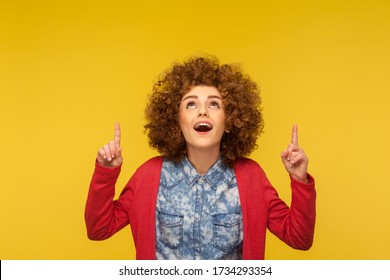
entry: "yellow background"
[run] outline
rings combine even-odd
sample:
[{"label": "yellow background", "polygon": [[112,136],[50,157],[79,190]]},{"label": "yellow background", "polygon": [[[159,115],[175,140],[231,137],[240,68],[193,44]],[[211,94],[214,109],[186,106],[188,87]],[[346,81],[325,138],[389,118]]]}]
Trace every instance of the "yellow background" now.
[{"label": "yellow background", "polygon": [[241,63],[244,69],[261,86],[265,121],[265,132],[259,140],[259,148],[250,156],[261,163],[282,198],[288,202],[290,198],[289,180],[278,155],[289,143],[292,124],[299,123],[299,142],[310,158],[309,170],[316,178],[318,194],[318,211],[314,246],[309,252],[292,250],[269,233],[267,241],[266,259],[390,259],[390,178],[389,174],[390,144],[390,2],[386,0],[356,1],[329,0],[319,1],[230,1],[222,0],[172,1],[30,1],[0,0],[0,120],[1,124],[0,155],[0,259],[132,259],[135,255],[129,227],[102,243],[87,240],[83,216],[84,207],[97,149],[112,138],[115,121],[121,121],[124,165],[117,189],[121,190],[138,165],[157,153],[150,149],[143,131],[145,102],[157,75],[176,61],[181,61],[190,55],[209,54],[217,56],[224,63]]}]

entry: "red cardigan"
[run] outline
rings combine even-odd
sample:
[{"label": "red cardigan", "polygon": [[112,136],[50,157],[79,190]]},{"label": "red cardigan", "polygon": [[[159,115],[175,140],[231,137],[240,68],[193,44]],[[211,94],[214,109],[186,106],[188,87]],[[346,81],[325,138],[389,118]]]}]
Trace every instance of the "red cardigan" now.
[{"label": "red cardigan", "polygon": [[[292,198],[290,209],[279,197],[277,193],[270,183],[261,167],[253,160],[244,158],[237,161],[234,166],[241,203],[243,222],[243,259],[264,259],[266,230],[267,228],[280,239],[295,249],[308,250],[311,246],[313,241],[316,212],[315,208],[316,192],[314,186],[314,180],[309,174],[309,183],[305,184],[291,178]],[[95,169],[90,186],[85,212],[85,218],[88,237],[93,240],[100,240],[107,239],[130,223],[135,245],[137,259],[155,259],[155,221],[156,203],[162,165],[163,157],[159,156],[151,159],[138,168],[125,187],[117,200],[113,200],[115,193],[115,184],[120,172],[120,167],[110,168],[104,167],[96,163]]]}]

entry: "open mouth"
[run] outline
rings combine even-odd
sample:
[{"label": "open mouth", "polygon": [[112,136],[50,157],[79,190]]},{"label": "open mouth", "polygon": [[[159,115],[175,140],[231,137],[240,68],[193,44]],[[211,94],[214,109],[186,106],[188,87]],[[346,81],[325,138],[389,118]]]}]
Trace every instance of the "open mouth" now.
[{"label": "open mouth", "polygon": [[194,127],[195,131],[200,132],[207,132],[211,130],[212,130],[212,125],[210,123],[204,122],[199,122],[201,123],[197,123]]}]

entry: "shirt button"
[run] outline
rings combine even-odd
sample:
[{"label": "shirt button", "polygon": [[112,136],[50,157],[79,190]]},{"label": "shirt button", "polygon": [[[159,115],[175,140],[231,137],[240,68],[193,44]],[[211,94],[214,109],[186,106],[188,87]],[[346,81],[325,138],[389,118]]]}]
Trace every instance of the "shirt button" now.
[{"label": "shirt button", "polygon": [[195,217],[195,223],[199,223],[200,222],[200,218],[199,217]]},{"label": "shirt button", "polygon": [[203,184],[204,182],[204,178],[202,177],[198,179],[198,183]]}]

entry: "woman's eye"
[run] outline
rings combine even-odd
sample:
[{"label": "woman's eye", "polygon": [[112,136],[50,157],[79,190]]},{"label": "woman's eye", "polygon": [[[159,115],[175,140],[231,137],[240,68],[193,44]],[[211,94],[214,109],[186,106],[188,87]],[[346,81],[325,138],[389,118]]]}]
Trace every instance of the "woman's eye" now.
[{"label": "woman's eye", "polygon": [[188,102],[186,105],[186,109],[191,109],[196,108],[196,106],[195,102]]},{"label": "woman's eye", "polygon": [[215,102],[211,102],[210,104],[210,108],[218,108],[216,109],[220,108],[220,107],[219,103],[214,101]]}]

